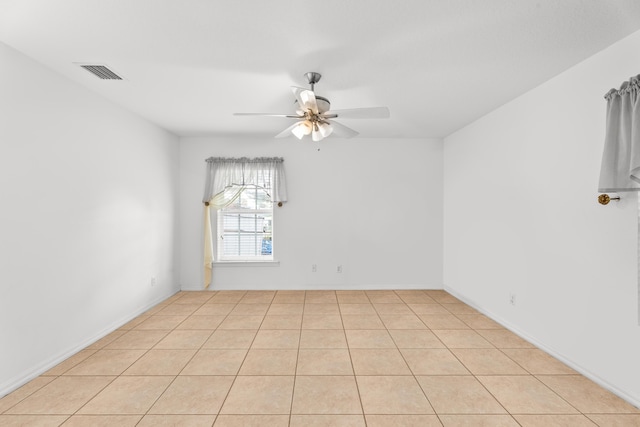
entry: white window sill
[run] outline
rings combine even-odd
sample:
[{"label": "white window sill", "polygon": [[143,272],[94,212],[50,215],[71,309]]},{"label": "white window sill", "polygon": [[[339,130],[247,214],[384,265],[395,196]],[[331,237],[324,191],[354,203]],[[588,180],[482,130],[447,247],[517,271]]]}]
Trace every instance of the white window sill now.
[{"label": "white window sill", "polygon": [[272,260],[270,261],[214,261],[213,264],[214,267],[279,267],[279,261]]}]

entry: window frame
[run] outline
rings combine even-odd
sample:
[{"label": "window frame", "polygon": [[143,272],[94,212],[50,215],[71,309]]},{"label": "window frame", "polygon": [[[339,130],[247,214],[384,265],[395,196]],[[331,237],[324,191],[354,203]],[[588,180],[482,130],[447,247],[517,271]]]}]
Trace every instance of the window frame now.
[{"label": "window frame", "polygon": [[[215,212],[217,217],[215,222],[216,226],[216,262],[223,264],[246,263],[271,263],[275,262],[274,242],[274,233],[275,229],[274,224],[274,204],[271,199],[268,189],[262,186],[252,184],[247,186],[238,196],[238,200],[242,197],[242,193],[255,190],[256,192],[260,190],[265,192],[269,199],[269,208],[260,208],[250,209],[237,207],[235,202],[226,207],[222,208]],[[249,256],[243,255],[229,255],[224,253],[224,218],[225,214],[236,215],[271,215],[271,221],[270,233],[271,241],[271,255],[253,255]],[[242,236],[242,231],[239,223],[237,232],[238,236]],[[256,231],[246,233],[249,234],[263,234]]]}]

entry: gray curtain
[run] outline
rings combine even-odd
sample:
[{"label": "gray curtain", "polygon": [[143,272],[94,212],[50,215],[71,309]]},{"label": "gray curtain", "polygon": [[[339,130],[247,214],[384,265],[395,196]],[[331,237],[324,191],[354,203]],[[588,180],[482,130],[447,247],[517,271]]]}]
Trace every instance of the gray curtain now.
[{"label": "gray curtain", "polygon": [[612,89],[604,96],[607,101],[605,147],[602,160],[598,192],[615,192],[640,191],[640,74],[623,83],[620,89]]}]

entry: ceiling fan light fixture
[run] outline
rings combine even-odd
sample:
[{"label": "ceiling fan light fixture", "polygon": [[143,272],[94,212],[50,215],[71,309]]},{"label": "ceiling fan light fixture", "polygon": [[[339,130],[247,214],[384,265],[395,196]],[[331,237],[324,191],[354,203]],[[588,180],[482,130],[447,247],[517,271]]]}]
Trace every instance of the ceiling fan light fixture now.
[{"label": "ceiling fan light fixture", "polygon": [[298,139],[302,139],[305,135],[309,135],[312,131],[312,126],[310,122],[306,121],[300,121],[291,131]]},{"label": "ceiling fan light fixture", "polygon": [[318,130],[320,134],[321,134],[323,138],[328,137],[333,131],[333,129],[331,125],[327,122],[320,122],[318,126]]}]

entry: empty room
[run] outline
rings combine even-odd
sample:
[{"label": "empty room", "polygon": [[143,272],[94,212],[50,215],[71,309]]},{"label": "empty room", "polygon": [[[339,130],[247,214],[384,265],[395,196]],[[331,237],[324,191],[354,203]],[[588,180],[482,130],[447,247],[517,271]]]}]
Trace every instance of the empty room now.
[{"label": "empty room", "polygon": [[0,12],[0,426],[200,426],[219,427],[640,426],[640,229],[640,3],[635,0],[439,0],[259,1],[198,0],[2,0]]}]

